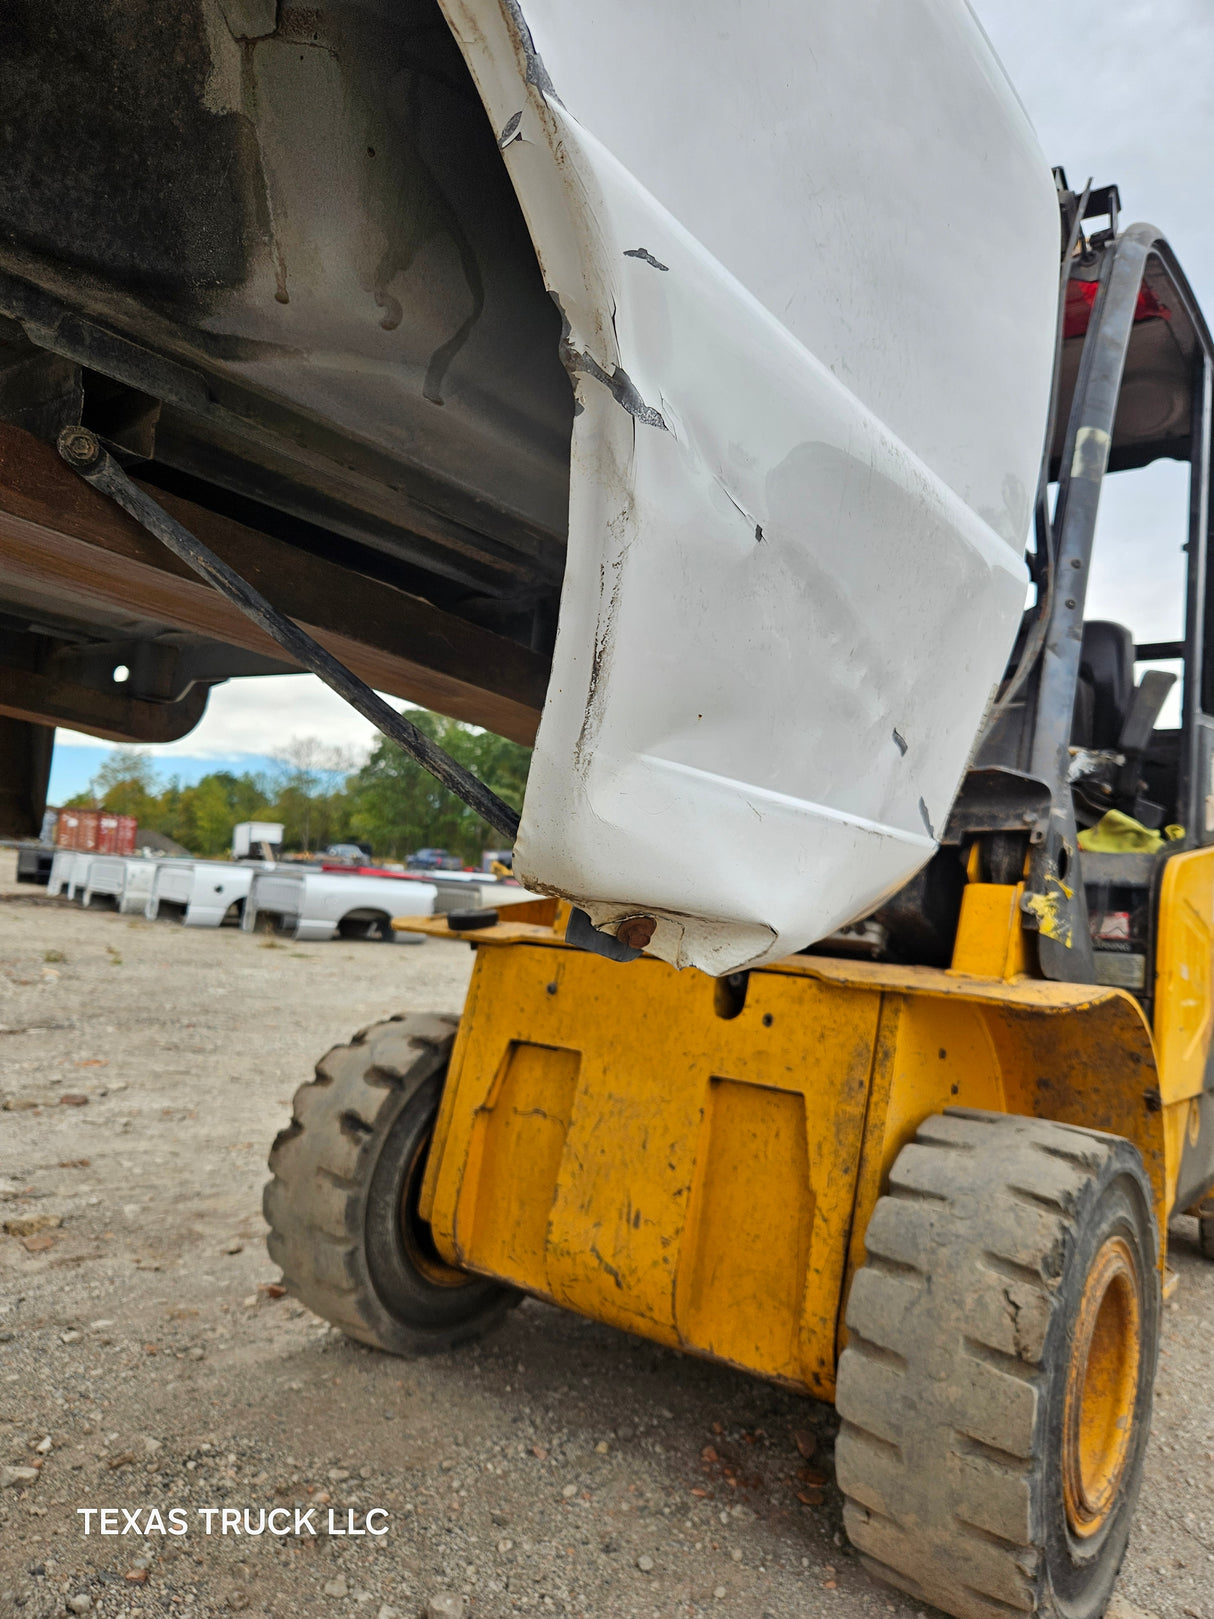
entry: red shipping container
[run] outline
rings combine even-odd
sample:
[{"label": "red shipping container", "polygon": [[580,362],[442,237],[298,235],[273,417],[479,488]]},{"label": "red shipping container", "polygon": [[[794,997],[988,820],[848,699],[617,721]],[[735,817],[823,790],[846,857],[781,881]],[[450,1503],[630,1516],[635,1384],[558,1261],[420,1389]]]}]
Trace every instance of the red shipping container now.
[{"label": "red shipping container", "polygon": [[126,855],[134,853],[137,825],[135,818],[102,811],[72,808],[59,811],[56,832],[56,844],[60,847],[86,852]]},{"label": "red shipping container", "polygon": [[100,812],[86,809],[64,809],[59,812],[56,830],[56,844],[60,847],[82,851],[91,852],[97,849],[98,822],[100,818]]},{"label": "red shipping container", "polygon": [[134,853],[137,823],[134,817],[101,812],[99,816],[96,849],[101,853],[120,855],[129,855]]}]

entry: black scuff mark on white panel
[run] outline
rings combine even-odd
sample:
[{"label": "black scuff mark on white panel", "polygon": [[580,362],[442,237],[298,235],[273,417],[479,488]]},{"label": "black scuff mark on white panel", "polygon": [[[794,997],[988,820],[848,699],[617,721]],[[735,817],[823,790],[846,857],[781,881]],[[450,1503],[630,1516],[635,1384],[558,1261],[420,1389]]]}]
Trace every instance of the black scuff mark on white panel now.
[{"label": "black scuff mark on white panel", "polygon": [[561,363],[569,376],[573,391],[573,413],[575,417],[581,414],[585,407],[578,396],[577,377],[580,367],[581,355],[572,343],[571,332],[571,325],[558,293],[550,290],[549,294],[560,316],[561,330],[558,342],[558,355]]},{"label": "black scuff mark on white panel", "polygon": [[927,806],[924,799],[921,796],[918,803],[919,812],[929,835],[934,841],[935,835],[934,830]]},{"label": "black scuff mark on white panel", "polygon": [[663,272],[669,272],[669,266],[663,263],[646,249],[642,247],[624,251],[624,256],[641,260],[657,270]]},{"label": "black scuff mark on white panel", "polygon": [[563,105],[556,91],[550,76],[535,46],[534,41],[518,0],[504,0],[504,6],[513,25],[525,62],[526,81],[537,88],[545,97]]},{"label": "black scuff mark on white panel", "polygon": [[596,629],[583,720],[574,750],[575,764],[579,770],[584,770],[589,763],[599,719],[599,685],[608,668],[614,641],[614,632],[619,603],[623,556],[617,556],[610,564],[612,579],[609,593],[607,564],[601,564],[599,577],[600,611]]},{"label": "black scuff mark on white panel", "polygon": [[607,387],[621,406],[638,421],[646,425],[668,431],[667,423],[659,410],[646,404],[625,370],[617,365],[609,375],[590,355],[583,353],[576,356],[577,368]]},{"label": "black scuff mark on white panel", "polygon": [[892,738],[898,748],[901,755],[905,756],[908,750],[908,745],[906,740],[896,727],[892,730]]}]

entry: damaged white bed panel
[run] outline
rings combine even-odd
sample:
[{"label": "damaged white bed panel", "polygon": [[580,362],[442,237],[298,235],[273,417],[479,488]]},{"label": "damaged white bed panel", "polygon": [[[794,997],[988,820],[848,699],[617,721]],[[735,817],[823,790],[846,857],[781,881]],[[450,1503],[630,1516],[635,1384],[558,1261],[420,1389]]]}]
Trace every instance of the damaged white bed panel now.
[{"label": "damaged white bed panel", "polygon": [[566,355],[576,384],[568,558],[555,658],[515,855],[521,881],[582,903],[599,926],[642,911],[660,919],[651,952],[717,973],[787,954],[871,909],[930,857],[1008,652],[1024,598],[1023,556],[1048,401],[1057,285],[1058,215],[1049,173],[1020,107],[963,0],[800,0],[656,7],[629,0],[525,0],[525,20],[513,0],[441,0],[496,128],[547,282],[567,320]]}]

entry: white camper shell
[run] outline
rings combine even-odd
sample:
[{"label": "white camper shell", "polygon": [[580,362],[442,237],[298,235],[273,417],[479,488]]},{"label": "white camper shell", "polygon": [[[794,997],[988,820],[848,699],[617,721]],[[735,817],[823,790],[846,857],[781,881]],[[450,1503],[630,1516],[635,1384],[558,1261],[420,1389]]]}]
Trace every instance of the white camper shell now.
[{"label": "white camper shell", "polygon": [[237,823],[232,830],[232,855],[234,859],[245,859],[255,855],[261,855],[268,850],[276,850],[283,844],[284,824],[259,821]]}]

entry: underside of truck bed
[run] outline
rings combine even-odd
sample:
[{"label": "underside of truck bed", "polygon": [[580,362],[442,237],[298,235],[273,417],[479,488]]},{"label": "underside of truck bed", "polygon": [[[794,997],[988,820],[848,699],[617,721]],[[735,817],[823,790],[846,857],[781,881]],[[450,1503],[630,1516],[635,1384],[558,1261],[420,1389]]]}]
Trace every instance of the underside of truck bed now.
[{"label": "underside of truck bed", "polygon": [[560,354],[561,327],[478,94],[434,0],[335,0],[308,8],[266,0],[112,0],[82,9],[57,0],[12,0],[0,28],[0,714],[143,742],[169,741],[198,723],[210,683],[230,676],[289,671],[280,650],[58,461],[53,440],[66,423],[90,425],[174,514],[379,689],[531,741],[544,695],[564,561],[572,395]]}]

